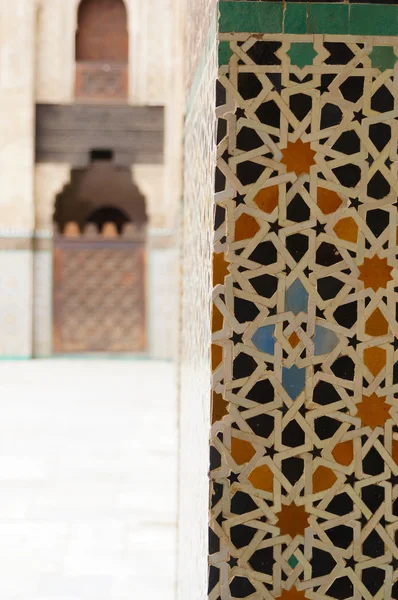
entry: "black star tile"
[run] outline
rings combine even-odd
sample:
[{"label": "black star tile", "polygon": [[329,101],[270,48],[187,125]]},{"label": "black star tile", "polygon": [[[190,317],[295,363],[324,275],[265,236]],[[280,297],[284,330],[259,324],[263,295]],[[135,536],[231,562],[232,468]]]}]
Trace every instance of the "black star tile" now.
[{"label": "black star tile", "polygon": [[346,476],[346,483],[352,486],[356,483],[356,478],[354,473],[353,473]]},{"label": "black star tile", "polygon": [[322,83],[315,89],[319,90],[321,95],[324,93],[328,92],[329,90],[328,86]]},{"label": "black star tile", "polygon": [[315,365],[314,366],[314,373],[317,373],[322,371],[322,365],[323,364],[319,363]]},{"label": "black star tile", "polygon": [[234,557],[231,556],[228,562],[228,566],[229,565],[231,569],[237,566],[238,564],[238,559]]},{"label": "black star tile", "polygon": [[310,451],[311,454],[314,459],[318,457],[321,457],[322,451],[320,448],[312,448],[314,449]]},{"label": "black star tile", "polygon": [[374,159],[369,153],[366,159],[365,159],[366,161],[369,165],[370,166],[374,163]]},{"label": "black star tile", "polygon": [[265,362],[265,364],[267,368],[267,370],[273,371],[274,367],[272,363],[268,362]]},{"label": "black star tile", "polygon": [[272,460],[273,458],[277,452],[274,447],[274,445],[271,446],[267,448],[266,449],[266,456],[269,456]]},{"label": "black star tile", "polygon": [[278,221],[276,221],[272,223],[271,222],[269,232],[276,233],[277,235],[279,231],[282,227],[279,225]]},{"label": "black star tile", "polygon": [[229,481],[231,486],[234,483],[239,481],[239,475],[235,473],[231,472],[229,476],[227,478]]},{"label": "black star tile", "polygon": [[361,124],[365,116],[363,113],[362,109],[358,110],[360,111],[354,111],[354,114],[353,121],[357,121]]},{"label": "black star tile", "polygon": [[242,343],[242,338],[243,334],[239,334],[234,331],[231,340],[232,338],[232,340],[234,344],[235,345],[239,343]]},{"label": "black star tile", "polygon": [[313,271],[307,266],[307,268],[306,266],[303,272],[307,278],[308,278],[310,274],[312,274]]},{"label": "black star tile", "polygon": [[245,118],[245,113],[244,109],[240,108],[237,108],[236,111],[236,117],[237,119],[241,118]]},{"label": "black star tile", "polygon": [[393,161],[391,161],[388,157],[386,161],[385,160],[385,164],[389,169],[393,163]]},{"label": "black star tile", "polygon": [[287,264],[283,270],[283,272],[284,272],[288,275],[290,274],[291,270],[291,269]]},{"label": "black star tile", "polygon": [[268,308],[269,311],[268,316],[273,316],[277,314],[277,307],[275,306]]},{"label": "black star tile", "polygon": [[362,202],[359,201],[359,198],[351,198],[349,199],[350,203],[350,207],[357,209],[362,205]]},{"label": "black star tile", "polygon": [[316,307],[316,316],[320,318],[325,318],[324,311],[325,310],[323,310],[318,307]]},{"label": "black star tile", "polygon": [[320,234],[325,232],[325,224],[323,224],[318,221],[314,229],[316,233],[316,235],[320,235]]},{"label": "black star tile", "polygon": [[237,193],[235,198],[236,206],[238,206],[242,204],[245,204],[244,195]]},{"label": "black star tile", "polygon": [[355,560],[353,557],[350,557],[346,559],[345,558],[346,566],[355,570],[356,561]]},{"label": "black star tile", "polygon": [[348,339],[349,343],[348,345],[354,348],[355,350],[359,343],[357,336],[356,337],[356,333],[353,337],[349,337]]}]

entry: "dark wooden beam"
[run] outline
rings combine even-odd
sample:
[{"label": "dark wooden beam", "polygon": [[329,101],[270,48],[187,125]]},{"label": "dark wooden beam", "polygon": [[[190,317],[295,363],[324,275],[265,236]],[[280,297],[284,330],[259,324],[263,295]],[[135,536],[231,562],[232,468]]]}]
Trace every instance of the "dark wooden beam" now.
[{"label": "dark wooden beam", "polygon": [[36,163],[59,162],[71,164],[72,168],[84,168],[90,163],[90,151],[97,149],[108,149],[113,151],[115,164],[125,166],[142,163],[159,164],[163,162],[163,146],[164,110],[162,106],[132,106],[73,104],[68,105],[46,104],[36,104]]}]

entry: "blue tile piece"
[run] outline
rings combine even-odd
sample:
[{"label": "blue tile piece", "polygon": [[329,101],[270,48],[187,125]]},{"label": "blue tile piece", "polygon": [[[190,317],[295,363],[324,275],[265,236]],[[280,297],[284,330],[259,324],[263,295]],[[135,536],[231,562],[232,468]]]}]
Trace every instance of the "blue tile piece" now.
[{"label": "blue tile piece", "polygon": [[296,315],[302,312],[307,312],[308,302],[308,293],[307,291],[299,279],[296,279],[286,291],[285,300],[285,311],[292,311]]},{"label": "blue tile piece", "polygon": [[305,384],[306,368],[298,368],[295,364],[289,368],[283,367],[282,372],[282,383],[283,387],[288,394],[291,399],[294,400],[298,397],[304,388]]},{"label": "blue tile piece", "polygon": [[315,326],[314,345],[314,354],[317,356],[324,354],[330,353],[337,345],[339,340],[337,336],[334,332],[329,329],[317,325]]},{"label": "blue tile piece", "polygon": [[258,328],[252,337],[253,343],[257,349],[268,354],[274,355],[274,350],[275,342],[274,333],[275,325],[269,325]]}]

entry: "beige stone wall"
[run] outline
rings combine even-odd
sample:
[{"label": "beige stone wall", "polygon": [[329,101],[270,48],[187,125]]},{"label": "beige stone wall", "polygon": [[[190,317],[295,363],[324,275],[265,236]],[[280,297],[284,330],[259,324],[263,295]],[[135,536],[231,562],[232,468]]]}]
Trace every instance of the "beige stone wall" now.
[{"label": "beige stone wall", "polygon": [[0,358],[30,358],[32,350],[32,273],[33,269],[31,252],[27,250],[0,250]]},{"label": "beige stone wall", "polygon": [[52,353],[52,330],[53,326],[52,319],[53,318],[52,311],[53,298],[52,287],[52,254],[51,250],[36,250],[33,255],[33,287],[34,291],[33,298],[33,355],[35,358],[42,357],[49,357]]},{"label": "beige stone wall", "polygon": [[217,53],[215,16],[208,33],[200,61],[200,68],[196,75],[195,90],[188,100],[185,130],[185,168],[184,179],[182,271],[182,307],[179,355],[180,359],[180,471],[179,520],[180,524],[178,590],[178,600],[197,600],[207,598],[207,562],[208,496],[209,492],[208,471],[209,467],[208,440],[210,428],[210,408],[209,404],[211,375],[210,362],[211,329],[210,324],[210,310],[212,286],[212,248],[215,154],[215,85],[217,73]]},{"label": "beige stone wall", "polygon": [[33,138],[34,130],[33,107],[33,94],[34,18],[34,3],[30,0],[15,0],[11,2],[0,2],[0,9],[0,168],[0,229],[32,230],[33,225]]},{"label": "beige stone wall", "polygon": [[164,204],[165,200],[164,195],[164,165],[155,165],[139,164],[131,166],[132,179],[146,199],[146,209],[148,218],[148,222],[151,227],[157,228],[161,228],[165,227],[165,223],[166,217]]},{"label": "beige stone wall", "polygon": [[211,23],[218,0],[182,0],[182,4],[185,38],[184,40],[185,50],[184,54],[185,58],[185,78],[187,89],[192,81],[192,80],[202,53],[203,47],[207,38]]},{"label": "beige stone wall", "polygon": [[[128,16],[129,38],[129,103],[136,105],[165,105],[165,120],[164,167],[167,173],[167,178],[161,172],[162,189],[160,189],[158,175],[156,201],[149,209],[154,216],[155,226],[169,227],[174,224],[181,194],[181,141],[182,127],[181,82],[178,66],[174,64],[175,57],[180,54],[179,41],[174,34],[173,7],[174,0],[125,0]],[[74,101],[75,37],[79,0],[38,0],[36,55],[36,102],[51,103],[70,103]],[[141,175],[147,172],[149,179],[146,185],[153,187],[152,177],[153,171],[161,168],[143,165],[139,167]]]},{"label": "beige stone wall", "polygon": [[35,200],[36,218],[35,227],[37,232],[51,234],[53,230],[53,216],[56,197],[70,180],[70,166],[66,164],[53,164],[47,163],[45,164],[37,164],[35,167]]},{"label": "beige stone wall", "polygon": [[[167,103],[170,79],[172,75],[171,34],[172,13],[171,0],[125,0],[128,14],[130,64],[129,81],[129,99],[131,104],[155,105]],[[37,0],[38,4],[36,58],[36,98],[38,102],[71,103],[74,96],[74,71],[75,37],[79,0]]]},{"label": "beige stone wall", "polygon": [[74,75],[75,33],[78,0],[38,0],[37,22],[36,53],[36,102],[69,103],[73,101],[74,85]]},{"label": "beige stone wall", "polygon": [[[152,357],[159,359],[175,359],[176,352],[177,332],[176,326],[177,318],[177,307],[178,296],[176,292],[178,285],[178,251],[175,244],[175,237],[172,233],[164,237],[158,232],[148,230],[148,272],[147,276],[148,298],[148,336],[149,352]],[[171,247],[157,247],[160,236]]]}]

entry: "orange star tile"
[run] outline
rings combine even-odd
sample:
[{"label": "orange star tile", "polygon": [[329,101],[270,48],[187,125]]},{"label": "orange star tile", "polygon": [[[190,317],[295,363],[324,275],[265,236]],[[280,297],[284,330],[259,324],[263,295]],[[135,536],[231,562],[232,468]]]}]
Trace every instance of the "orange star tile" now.
[{"label": "orange star tile", "polygon": [[289,505],[282,505],[282,510],[276,514],[278,521],[277,525],[280,529],[281,535],[289,535],[293,538],[297,535],[303,535],[305,530],[308,526],[308,514],[303,506],[298,506],[293,503]]},{"label": "orange star tile", "polygon": [[363,396],[361,403],[357,404],[357,409],[358,411],[356,416],[360,418],[363,426],[370,426],[373,430],[377,427],[384,427],[387,420],[391,418],[389,412],[391,407],[386,402],[386,397],[378,397],[375,392],[369,396]]},{"label": "orange star tile", "polygon": [[371,258],[365,258],[363,264],[359,266],[360,274],[358,278],[359,280],[363,281],[365,289],[372,288],[375,292],[380,288],[386,288],[388,282],[392,280],[391,271],[394,269],[388,265],[387,258],[380,258],[376,255]]},{"label": "orange star tile", "polygon": [[298,175],[305,173],[309,173],[310,167],[316,164],[314,157],[315,157],[316,152],[311,149],[311,145],[309,142],[305,143],[299,139],[295,142],[289,142],[286,149],[282,150],[282,158],[281,162],[286,165],[288,172],[294,172]]}]

